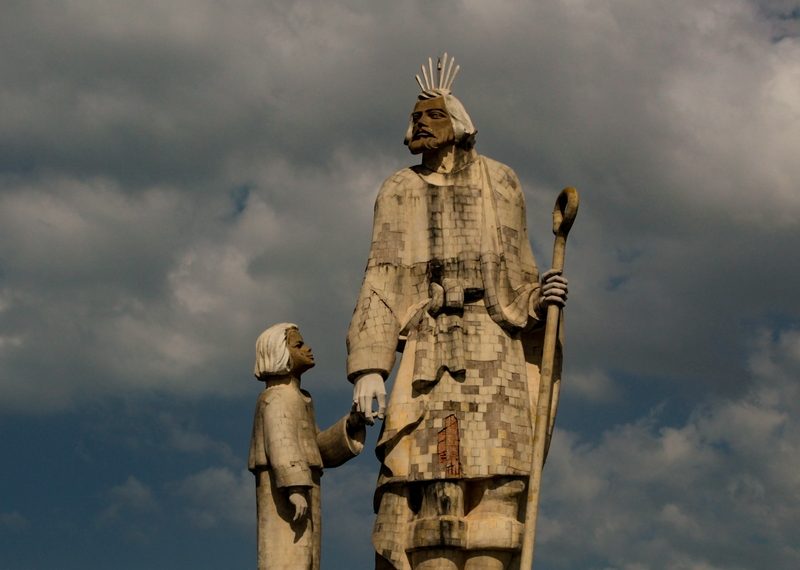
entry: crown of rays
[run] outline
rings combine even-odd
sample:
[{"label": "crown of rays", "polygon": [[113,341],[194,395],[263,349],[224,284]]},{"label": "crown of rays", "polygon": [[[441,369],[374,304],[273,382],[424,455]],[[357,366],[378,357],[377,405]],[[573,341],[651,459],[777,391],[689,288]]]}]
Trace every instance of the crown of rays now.
[{"label": "crown of rays", "polygon": [[451,56],[448,61],[448,55],[446,52],[438,59],[434,72],[434,67],[432,58],[428,58],[428,62],[427,69],[424,63],[421,67],[422,79],[419,75],[415,75],[415,79],[420,87],[423,94],[429,97],[434,97],[444,93],[449,93],[452,85],[460,69],[460,65],[454,65],[455,59]]}]

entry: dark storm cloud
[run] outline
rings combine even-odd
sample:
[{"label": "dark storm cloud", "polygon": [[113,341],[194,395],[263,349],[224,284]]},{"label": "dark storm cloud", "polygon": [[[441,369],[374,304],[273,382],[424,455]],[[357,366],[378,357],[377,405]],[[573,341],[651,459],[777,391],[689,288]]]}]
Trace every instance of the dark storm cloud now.
[{"label": "dark storm cloud", "polygon": [[[662,450],[680,442],[688,465],[700,466],[690,483],[706,490],[723,470],[763,457],[743,448],[722,459],[703,442],[711,439],[732,447],[743,432],[721,437],[718,428],[738,406],[786,418],[783,431],[762,431],[761,445],[796,446],[794,424],[783,408],[746,400],[768,381],[774,394],[791,395],[796,369],[786,363],[758,369],[751,362],[771,351],[791,361],[800,275],[792,260],[800,245],[800,161],[800,60],[796,2],[728,0],[658,2],[565,0],[545,3],[453,1],[403,3],[212,1],[83,2],[5,2],[0,30],[0,409],[23,415],[87,410],[91,403],[162,396],[166,405],[206,398],[248,399],[259,388],[251,378],[252,343],[263,327],[284,320],[300,324],[320,363],[306,380],[316,395],[332,396],[317,412],[323,424],[347,408],[349,386],[344,380],[344,336],[366,259],[374,197],[383,178],[414,160],[400,144],[416,93],[413,77],[422,61],[447,49],[463,67],[454,88],[478,128],[478,150],[513,166],[525,185],[530,232],[541,269],[550,263],[550,212],[558,189],[573,184],[582,192],[582,207],[568,246],[567,357],[562,418],[585,416],[578,428],[567,425],[549,468],[568,479],[576,473],[596,473],[597,486],[618,475],[606,459],[617,449],[620,465],[637,466],[639,448]],[[233,464],[239,448],[180,426],[180,419],[153,420],[167,442],[182,454],[204,457],[164,486],[146,472],[122,475],[100,492],[122,514],[137,498],[157,504],[167,497],[207,528],[245,527],[247,475]],[[697,525],[717,525],[698,512],[698,502],[668,496],[647,506],[661,526],[685,537]],[[626,560],[614,546],[574,554],[614,568],[637,569],[663,557],[663,549],[626,529],[637,546]],[[557,519],[580,517],[567,489],[556,487],[545,543],[571,565]],[[637,494],[655,496],[663,480],[655,476],[629,482],[634,491],[612,503],[615,520],[637,520]],[[677,567],[724,568],[728,559],[710,552],[705,560],[688,540],[670,562]],[[645,392],[671,395],[685,407],[682,418],[654,416]],[[340,479],[330,505],[369,504],[369,484],[352,496]],[[756,470],[745,480],[725,480],[743,492],[778,482],[778,475]],[[17,506],[2,510],[3,525],[24,530],[33,516]],[[795,537],[771,528],[766,539],[783,548]],[[614,431],[616,409],[637,420]],[[592,519],[579,532],[605,533],[603,522]],[[791,548],[773,556],[776,566],[795,556]],[[784,344],[764,344],[762,329]],[[781,485],[775,506],[792,491]],[[586,499],[600,500],[588,481]]]},{"label": "dark storm cloud", "polygon": [[[797,44],[770,41],[768,24],[749,3],[677,3],[664,10],[634,2],[589,10],[578,2],[526,7],[504,2],[489,10],[475,3],[391,7],[388,13],[359,3],[270,5],[152,4],[136,7],[91,2],[57,6],[41,3],[18,4],[5,29],[3,146],[14,151],[5,154],[3,249],[4,349],[18,379],[55,368],[33,358],[36,342],[52,335],[67,340],[47,342],[72,355],[53,361],[74,363],[75,380],[57,389],[69,403],[70,388],[95,382],[79,363],[89,357],[111,386],[181,389],[181,377],[193,376],[192,390],[230,391],[202,369],[225,370],[234,355],[241,359],[257,330],[283,314],[314,326],[331,376],[340,376],[341,339],[367,247],[372,199],[381,179],[408,160],[399,142],[414,93],[411,77],[422,57],[444,45],[465,64],[456,88],[480,129],[479,148],[515,166],[528,190],[530,227],[544,267],[549,259],[548,215],[556,189],[574,183],[583,193],[584,205],[567,266],[573,281],[573,313],[593,316],[573,323],[576,373],[602,370],[716,383],[742,363],[731,350],[742,344],[739,328],[779,310],[796,316],[792,273],[766,283],[761,276],[781,267],[782,253],[795,242],[799,203],[792,184],[800,175],[792,157],[797,144],[795,85],[787,78],[797,71]],[[471,38],[503,37],[496,49]],[[35,394],[16,386],[11,403]],[[145,375],[125,373],[142,361]],[[32,44],[25,41],[34,34],[46,40]],[[244,187],[247,202],[235,201]]]}]

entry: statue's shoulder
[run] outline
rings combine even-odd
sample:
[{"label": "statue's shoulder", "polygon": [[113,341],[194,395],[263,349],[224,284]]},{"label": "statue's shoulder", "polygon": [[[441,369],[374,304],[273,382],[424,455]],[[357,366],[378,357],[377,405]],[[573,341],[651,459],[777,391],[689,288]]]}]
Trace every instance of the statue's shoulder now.
[{"label": "statue's shoulder", "polygon": [[496,190],[511,197],[522,194],[521,184],[517,175],[511,167],[494,159],[481,155],[481,159],[485,162],[490,177]]},{"label": "statue's shoulder", "polygon": [[378,195],[378,199],[399,195],[403,195],[412,190],[423,187],[424,183],[411,167],[406,167],[389,176],[382,184]]},{"label": "statue's shoulder", "polygon": [[265,389],[259,394],[258,403],[259,406],[276,406],[290,405],[301,398],[301,394],[299,390],[288,385],[275,385]]}]

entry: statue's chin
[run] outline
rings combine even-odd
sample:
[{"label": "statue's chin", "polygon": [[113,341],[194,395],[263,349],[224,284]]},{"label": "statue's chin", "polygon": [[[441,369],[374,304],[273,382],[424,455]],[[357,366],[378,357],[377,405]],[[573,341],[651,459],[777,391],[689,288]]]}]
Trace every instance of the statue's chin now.
[{"label": "statue's chin", "polygon": [[424,137],[411,141],[408,146],[411,153],[416,155],[425,152],[438,149],[441,145],[441,141],[435,137]]}]

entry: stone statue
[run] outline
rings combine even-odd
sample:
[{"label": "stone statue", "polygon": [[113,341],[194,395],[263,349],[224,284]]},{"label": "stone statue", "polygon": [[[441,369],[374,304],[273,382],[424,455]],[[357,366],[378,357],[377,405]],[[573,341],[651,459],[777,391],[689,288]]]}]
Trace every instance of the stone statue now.
[{"label": "stone statue", "polygon": [[327,430],[321,431],[317,428],[310,394],[300,388],[301,374],[315,365],[311,349],[304,341],[296,325],[280,322],[259,335],[256,345],[255,377],[266,384],[258,399],[255,412],[248,467],[256,477],[258,570],[320,570],[320,479],[323,467],[335,467],[356,456],[362,450],[365,434],[363,418],[358,413],[350,413]]},{"label": "stone statue", "polygon": [[[485,570],[518,568],[525,523],[525,496],[532,469],[532,442],[543,340],[544,318],[549,305],[564,306],[568,283],[559,270],[547,271],[540,279],[527,235],[524,196],[514,170],[474,151],[476,130],[462,103],[450,91],[458,68],[446,54],[435,67],[430,59],[417,81],[421,89],[404,138],[412,154],[422,154],[421,164],[400,170],[384,181],[376,200],[371,248],[364,278],[348,333],[347,378],[354,383],[354,403],[370,424],[374,417],[385,419],[376,449],[381,465],[375,498],[376,518],[373,535],[377,569],[430,570]],[[551,435],[558,395],[560,358],[557,354],[547,436]],[[393,369],[397,351],[402,355],[387,407],[384,382]]]}]

